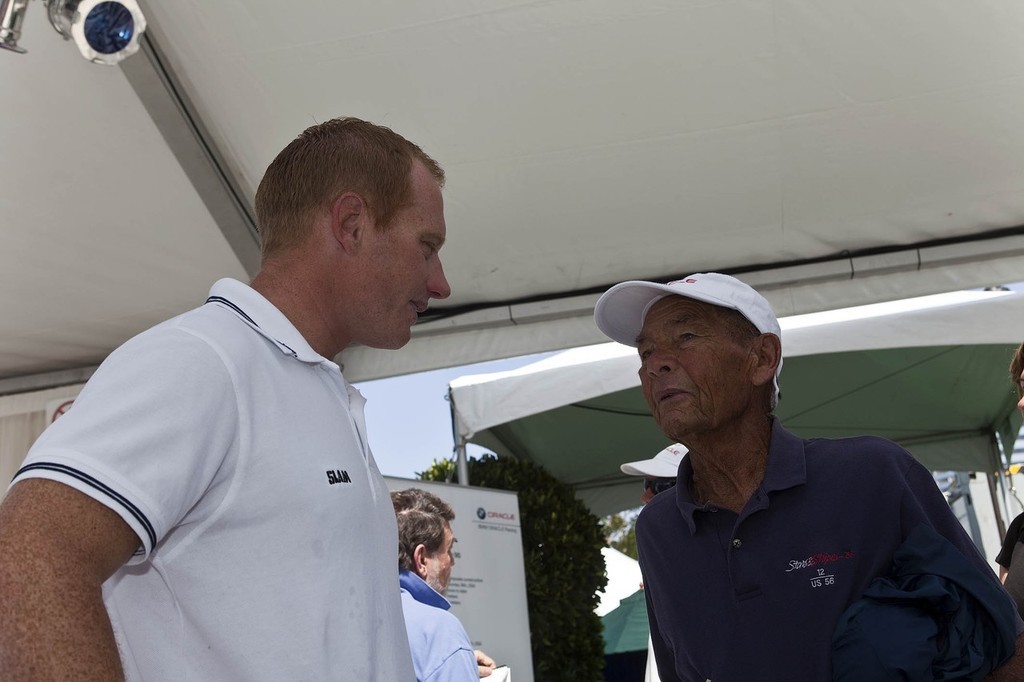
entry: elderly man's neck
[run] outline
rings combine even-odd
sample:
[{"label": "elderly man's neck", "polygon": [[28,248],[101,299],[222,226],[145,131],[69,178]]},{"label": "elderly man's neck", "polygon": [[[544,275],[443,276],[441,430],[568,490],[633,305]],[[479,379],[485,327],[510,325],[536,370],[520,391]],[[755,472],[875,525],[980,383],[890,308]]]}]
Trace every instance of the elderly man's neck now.
[{"label": "elderly man's neck", "polygon": [[710,503],[718,507],[740,512],[761,484],[768,461],[768,450],[771,438],[772,415],[765,415],[760,418],[734,423],[720,430],[688,435],[682,442],[689,448],[689,458],[694,472],[690,490],[698,504]]}]

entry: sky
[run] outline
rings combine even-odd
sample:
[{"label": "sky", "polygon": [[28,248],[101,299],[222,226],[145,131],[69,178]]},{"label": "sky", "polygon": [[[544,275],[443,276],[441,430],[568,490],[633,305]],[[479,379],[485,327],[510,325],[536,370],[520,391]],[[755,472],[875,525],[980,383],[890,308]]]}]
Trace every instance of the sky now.
[{"label": "sky", "polygon": [[[355,383],[367,401],[365,413],[369,443],[378,467],[384,475],[413,479],[417,478],[416,474],[427,469],[434,460],[454,457],[454,444],[450,408],[447,400],[448,382],[459,376],[511,370],[540,360],[554,353],[542,353],[451,368]],[[487,451],[471,443],[467,448],[468,457],[478,456]]]}]

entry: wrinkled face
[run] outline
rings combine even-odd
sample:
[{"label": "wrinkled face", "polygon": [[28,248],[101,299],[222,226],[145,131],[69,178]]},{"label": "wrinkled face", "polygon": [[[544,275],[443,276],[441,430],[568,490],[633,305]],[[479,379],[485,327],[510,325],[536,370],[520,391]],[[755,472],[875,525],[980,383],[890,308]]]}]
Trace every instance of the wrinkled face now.
[{"label": "wrinkled face", "polygon": [[446,236],[441,190],[435,179],[421,163],[416,160],[412,170],[412,203],[400,209],[387,229],[374,229],[365,235],[369,273],[364,290],[360,294],[367,311],[356,340],[371,347],[395,349],[404,346],[411,338],[411,328],[420,313],[427,309],[430,298],[443,299],[451,294],[438,254]]},{"label": "wrinkled face", "polygon": [[445,595],[455,561],[453,553],[454,538],[450,527],[446,526],[444,540],[441,547],[437,552],[425,558],[426,568],[426,575],[422,579],[441,595]]},{"label": "wrinkled face", "polygon": [[739,339],[735,329],[715,306],[679,296],[669,296],[656,302],[648,312],[638,339],[638,350],[642,363],[639,372],[643,393],[657,424],[668,437],[685,443],[688,435],[717,430],[734,425],[759,395],[750,377],[755,361],[752,354],[752,340]]}]

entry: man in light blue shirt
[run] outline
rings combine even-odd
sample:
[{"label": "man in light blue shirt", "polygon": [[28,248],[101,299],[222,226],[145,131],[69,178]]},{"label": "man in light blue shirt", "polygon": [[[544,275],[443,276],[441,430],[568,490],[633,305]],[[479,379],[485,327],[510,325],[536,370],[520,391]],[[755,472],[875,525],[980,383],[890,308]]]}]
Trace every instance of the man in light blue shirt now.
[{"label": "man in light blue shirt", "polygon": [[417,682],[475,682],[483,676],[489,676],[495,662],[481,652],[475,652],[464,628],[456,616],[449,611],[451,605],[444,596],[454,563],[452,548],[455,541],[450,525],[455,513],[450,506],[435,495],[420,489],[413,488],[390,493],[398,522],[399,548],[399,580],[402,604]]}]

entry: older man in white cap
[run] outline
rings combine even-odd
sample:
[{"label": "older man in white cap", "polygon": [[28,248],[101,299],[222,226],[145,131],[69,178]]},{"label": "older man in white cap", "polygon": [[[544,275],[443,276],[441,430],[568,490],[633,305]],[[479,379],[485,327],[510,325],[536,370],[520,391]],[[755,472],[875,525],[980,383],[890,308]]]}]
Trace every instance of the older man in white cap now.
[{"label": "older man in white cap", "polygon": [[[832,680],[832,633],[841,615],[877,577],[888,574],[896,551],[917,526],[929,527],[985,580],[998,581],[951,511],[929,472],[897,444],[875,437],[805,440],[786,431],[772,414],[779,398],[782,347],[780,327],[766,299],[733,276],[702,272],[665,284],[632,280],[612,287],[599,300],[594,312],[598,326],[610,338],[639,349],[641,387],[657,424],[666,436],[688,447],[673,492],[655,496],[640,514],[637,525],[638,547],[658,668],[664,681]],[[1001,634],[1004,645],[997,660],[980,660],[974,674],[985,674],[1011,658],[991,679],[1021,679],[1020,656],[1011,654],[1024,625],[1018,618]]]}]

